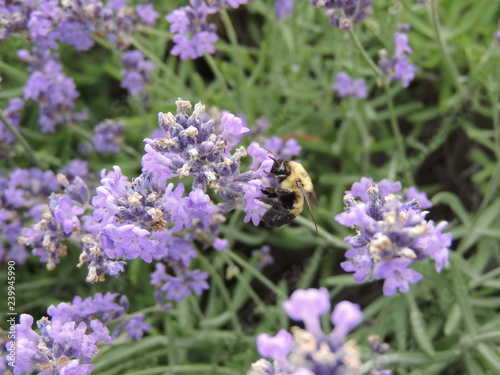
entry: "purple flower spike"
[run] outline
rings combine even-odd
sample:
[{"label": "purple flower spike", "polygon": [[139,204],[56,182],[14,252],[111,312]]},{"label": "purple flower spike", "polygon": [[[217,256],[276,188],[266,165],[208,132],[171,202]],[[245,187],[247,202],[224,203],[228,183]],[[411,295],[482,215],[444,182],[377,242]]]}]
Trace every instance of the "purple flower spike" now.
[{"label": "purple flower spike", "polygon": [[404,293],[409,290],[409,284],[420,281],[422,275],[406,267],[413,262],[429,257],[436,262],[436,269],[439,273],[444,266],[448,266],[449,250],[452,235],[442,232],[447,223],[440,223],[435,227],[434,222],[425,220],[426,212],[421,211],[423,204],[426,208],[432,205],[425,195],[412,187],[401,193],[401,183],[384,180],[375,184],[372,179],[362,178],[361,182],[356,182],[343,198],[347,210],[334,218],[342,225],[356,229],[358,235],[344,239],[351,247],[345,255],[350,260],[340,264],[346,272],[354,272],[354,279],[358,282],[373,278],[386,280],[383,289],[385,295],[393,295],[398,290]]},{"label": "purple flower spike", "polygon": [[331,316],[331,320],[335,327],[332,333],[332,337],[335,341],[340,342],[344,341],[348,333],[356,326],[362,321],[362,314],[360,306],[352,303],[348,301],[342,301],[336,305],[333,311]]},{"label": "purple flower spike", "polygon": [[297,290],[293,292],[289,300],[283,302],[282,306],[292,320],[303,321],[307,330],[315,334],[321,334],[322,332],[319,317],[329,311],[330,307],[329,295],[327,289],[323,287],[324,288],[317,289]]},{"label": "purple flower spike", "polygon": [[387,52],[384,50],[379,51],[380,60],[379,61],[379,65],[389,81],[394,81],[401,80],[402,86],[404,87],[408,87],[410,82],[415,78],[416,67],[408,63],[408,54],[413,52],[409,45],[409,37],[404,33],[405,29],[404,27],[400,32],[396,32],[394,37],[395,51],[391,59],[387,59]]},{"label": "purple flower spike", "polygon": [[373,0],[351,0],[347,1],[325,0],[310,0],[310,3],[316,7],[323,9],[328,16],[332,26],[344,30],[348,30],[352,28],[353,24],[369,17],[373,13],[372,6]]},{"label": "purple flower spike", "polygon": [[[359,306],[347,301],[343,301],[338,304],[331,315],[331,319],[335,326],[334,330],[326,334],[319,328],[319,316],[330,311],[330,305],[327,292],[325,288],[318,289],[298,290],[292,293],[289,301],[284,302],[282,306],[292,319],[305,321],[305,329],[297,327],[291,327],[291,334],[281,329],[275,337],[263,332],[257,336],[257,349],[260,355],[273,359],[273,363],[262,358],[252,364],[247,375],[307,375],[322,374],[335,375],[358,374],[365,373],[361,369],[361,351],[357,346],[355,340],[347,340],[348,333],[362,321],[362,313]],[[376,365],[366,366],[365,371],[375,374],[390,374]],[[303,317],[311,316],[318,321],[318,327],[312,327]],[[371,362],[376,363],[375,357]],[[383,344],[387,348],[388,344]]]},{"label": "purple flower spike", "polygon": [[274,337],[266,333],[262,333],[257,336],[257,350],[261,356],[268,357],[278,361],[290,353],[290,347],[293,340],[292,335],[288,332],[282,328]]},{"label": "purple flower spike", "polygon": [[274,4],[273,8],[279,20],[283,20],[285,19],[293,12],[294,4],[293,0],[276,0]]},{"label": "purple flower spike", "polygon": [[411,263],[410,259],[397,258],[387,262],[381,262],[376,265],[374,271],[374,276],[378,279],[385,279],[383,287],[383,291],[386,296],[391,296],[395,294],[398,288],[403,293],[409,292],[409,283],[415,283],[421,280],[423,276],[419,273],[406,267]]},{"label": "purple flower spike", "polygon": [[127,332],[127,338],[129,339],[133,337],[137,340],[141,340],[144,332],[150,330],[152,327],[148,324],[144,322],[145,314],[136,314],[130,319],[126,323],[125,329]]},{"label": "purple flower spike", "polygon": [[359,79],[353,80],[348,74],[344,72],[337,73],[335,84],[331,87],[338,93],[341,98],[352,96],[358,98],[367,98],[368,88],[364,79]]}]

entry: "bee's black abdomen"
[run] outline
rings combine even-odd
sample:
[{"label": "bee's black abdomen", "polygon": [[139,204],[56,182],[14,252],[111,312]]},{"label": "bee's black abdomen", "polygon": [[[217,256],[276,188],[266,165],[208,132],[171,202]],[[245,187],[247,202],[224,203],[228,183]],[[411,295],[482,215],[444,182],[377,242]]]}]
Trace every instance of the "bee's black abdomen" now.
[{"label": "bee's black abdomen", "polygon": [[262,216],[261,221],[268,227],[278,227],[289,223],[296,217],[289,210],[280,205],[275,205],[266,211],[266,213]]}]

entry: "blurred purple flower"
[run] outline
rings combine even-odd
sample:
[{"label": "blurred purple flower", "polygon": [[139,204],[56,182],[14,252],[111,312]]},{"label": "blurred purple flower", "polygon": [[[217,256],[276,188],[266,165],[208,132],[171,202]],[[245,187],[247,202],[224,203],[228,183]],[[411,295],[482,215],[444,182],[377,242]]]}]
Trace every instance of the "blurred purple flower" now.
[{"label": "blurred purple flower", "polygon": [[292,0],[276,0],[273,7],[274,10],[277,15],[278,19],[283,20],[289,16],[293,11],[294,5],[294,1]]},{"label": "blurred purple flower", "polygon": [[[20,98],[13,98],[9,100],[9,105],[4,110],[0,109],[5,117],[16,130],[19,130],[19,126],[21,118],[21,112],[24,106],[24,101]],[[6,145],[15,143],[15,139],[13,135],[7,129],[0,120],[0,145]],[[3,156],[0,150],[0,159]]]},{"label": "blurred purple flower", "polygon": [[[362,319],[362,313],[359,306],[348,301],[343,301],[336,305],[331,316],[331,320],[335,327],[330,333],[325,334],[320,324],[320,316],[330,311],[330,305],[328,293],[325,288],[320,289],[296,290],[291,296],[290,300],[283,303],[283,307],[292,320],[303,320],[306,328],[292,327],[292,334],[281,329],[275,337],[263,332],[257,336],[257,349],[260,355],[273,359],[272,363],[264,359],[259,360],[251,365],[248,375],[267,375],[271,374],[300,375],[328,374],[333,375],[356,374],[361,373],[361,353],[354,340],[347,340],[347,335]],[[310,320],[316,321],[311,332]],[[374,366],[373,370],[387,371]],[[379,374],[384,372],[373,372]],[[307,312],[311,307],[312,311]]]},{"label": "blurred purple flower", "polygon": [[325,288],[315,289],[311,288],[306,290],[297,290],[291,295],[289,300],[283,302],[282,307],[292,320],[303,321],[306,329],[313,334],[318,334],[322,332],[319,317],[329,311],[330,305],[328,292]]},{"label": "blurred purple flower", "polygon": [[94,135],[92,140],[95,150],[99,153],[105,154],[106,153],[119,153],[124,140],[125,123],[123,121],[117,122],[113,120],[107,119],[97,125],[94,129]]},{"label": "blurred purple flower", "polygon": [[373,0],[351,0],[347,1],[329,0],[310,0],[310,3],[316,7],[324,9],[329,18],[331,25],[342,30],[347,30],[351,29],[353,24],[359,21],[363,20],[372,15],[373,12],[372,7]]},{"label": "blurred purple flower", "polygon": [[155,11],[153,5],[151,4],[147,4],[145,5],[137,5],[136,8],[138,16],[141,18],[144,23],[149,25],[153,25],[156,23],[156,19],[159,18],[159,14]]},{"label": "blurred purple flower", "polygon": [[384,73],[390,81],[402,80],[401,81],[403,87],[408,87],[410,82],[415,78],[416,67],[408,63],[408,58],[407,54],[413,52],[409,45],[409,38],[404,32],[406,28],[395,33],[394,37],[395,49],[393,57],[389,60],[387,58],[387,51],[383,50],[379,51],[379,65]]},{"label": "blurred purple flower", "polygon": [[361,99],[367,97],[368,88],[366,84],[364,79],[359,79],[353,80],[348,74],[344,72],[337,73],[335,84],[331,87],[338,93],[341,98],[344,98],[350,96],[356,97]]},{"label": "blurred purple flower", "polygon": [[144,91],[144,86],[150,82],[150,73],[155,67],[151,61],[145,60],[144,55],[141,51],[137,50],[125,52],[122,57],[122,62],[125,69],[121,71],[123,79],[121,86],[129,91],[133,95],[137,95]]}]

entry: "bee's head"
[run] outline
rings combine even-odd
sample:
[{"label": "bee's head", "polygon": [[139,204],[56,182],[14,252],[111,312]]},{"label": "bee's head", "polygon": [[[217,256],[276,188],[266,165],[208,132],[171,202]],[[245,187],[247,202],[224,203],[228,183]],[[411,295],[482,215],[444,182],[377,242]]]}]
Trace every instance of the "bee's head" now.
[{"label": "bee's head", "polygon": [[287,160],[270,158],[275,161],[274,162],[272,167],[270,173],[274,175],[288,175],[289,173],[289,161]]}]

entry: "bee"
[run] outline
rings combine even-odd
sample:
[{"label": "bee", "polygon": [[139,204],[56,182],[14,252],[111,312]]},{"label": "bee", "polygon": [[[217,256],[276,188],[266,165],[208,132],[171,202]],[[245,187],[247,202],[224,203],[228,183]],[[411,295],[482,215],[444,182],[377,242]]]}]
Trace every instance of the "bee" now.
[{"label": "bee", "polygon": [[265,197],[257,198],[261,201],[271,206],[262,217],[261,220],[269,227],[278,227],[289,223],[302,212],[304,206],[304,202],[306,203],[316,228],[316,233],[318,233],[317,225],[312,211],[312,207],[317,205],[317,199],[311,179],[303,166],[296,162],[283,159],[275,159],[271,157],[274,162],[268,174],[279,182],[280,187],[268,187],[261,189]]}]

